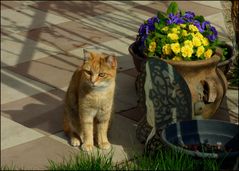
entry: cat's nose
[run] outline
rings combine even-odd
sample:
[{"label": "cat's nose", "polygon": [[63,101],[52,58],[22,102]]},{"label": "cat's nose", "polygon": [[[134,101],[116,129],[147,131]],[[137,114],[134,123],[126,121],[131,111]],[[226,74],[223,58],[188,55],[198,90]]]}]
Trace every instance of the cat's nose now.
[{"label": "cat's nose", "polygon": [[92,84],[90,85],[94,87],[96,83],[96,81],[92,81],[92,79],[90,83]]},{"label": "cat's nose", "polygon": [[92,85],[96,85],[95,84],[97,80],[97,77],[93,77],[95,76],[91,77],[91,81]]}]

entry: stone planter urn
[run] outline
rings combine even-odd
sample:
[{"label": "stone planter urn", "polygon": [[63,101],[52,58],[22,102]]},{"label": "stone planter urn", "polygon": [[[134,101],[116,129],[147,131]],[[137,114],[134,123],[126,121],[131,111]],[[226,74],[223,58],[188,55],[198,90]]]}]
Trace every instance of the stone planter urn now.
[{"label": "stone planter urn", "polygon": [[[191,93],[192,101],[192,118],[197,119],[207,119],[212,117],[215,113],[220,105],[225,94],[227,89],[227,81],[225,76],[221,70],[217,68],[220,58],[221,52],[219,48],[214,55],[210,59],[197,61],[179,61],[165,60],[167,63],[172,65],[176,70],[184,79],[188,85]],[[140,72],[141,70],[141,66],[142,62],[145,62],[147,58],[138,51],[137,45],[138,44],[134,43],[129,46],[129,51],[133,58],[136,69]]]},{"label": "stone planter urn", "polygon": [[225,75],[226,77],[228,72],[229,71],[232,64],[236,57],[236,56],[233,51],[233,47],[231,45],[227,44],[223,45],[220,46],[223,48],[227,48],[227,52],[228,52],[225,57],[227,58],[223,61],[220,61],[217,66]]}]

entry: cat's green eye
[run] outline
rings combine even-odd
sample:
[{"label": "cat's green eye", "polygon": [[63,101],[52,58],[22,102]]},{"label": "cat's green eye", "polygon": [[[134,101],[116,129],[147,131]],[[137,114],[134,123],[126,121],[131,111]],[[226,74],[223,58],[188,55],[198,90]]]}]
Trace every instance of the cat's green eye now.
[{"label": "cat's green eye", "polygon": [[104,73],[99,73],[99,77],[103,77],[107,74]]}]

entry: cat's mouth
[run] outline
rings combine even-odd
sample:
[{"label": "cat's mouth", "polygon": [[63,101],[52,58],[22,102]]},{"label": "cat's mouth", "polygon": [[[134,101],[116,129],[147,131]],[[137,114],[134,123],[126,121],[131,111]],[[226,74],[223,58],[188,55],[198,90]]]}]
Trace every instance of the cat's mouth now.
[{"label": "cat's mouth", "polygon": [[109,85],[101,84],[92,84],[92,82],[89,86],[94,90],[103,90],[107,88],[108,86]]},{"label": "cat's mouth", "polygon": [[87,86],[93,90],[104,90],[110,86],[111,84],[111,82],[103,82],[97,83],[87,82]]},{"label": "cat's mouth", "polygon": [[102,91],[106,90],[107,86],[92,86],[91,89],[95,91]]}]

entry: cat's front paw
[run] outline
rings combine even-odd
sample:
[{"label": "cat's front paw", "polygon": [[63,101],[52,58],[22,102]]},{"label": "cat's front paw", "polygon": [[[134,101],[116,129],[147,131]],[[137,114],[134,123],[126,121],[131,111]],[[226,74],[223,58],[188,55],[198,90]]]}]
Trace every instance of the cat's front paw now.
[{"label": "cat's front paw", "polygon": [[82,144],[81,149],[84,151],[89,152],[93,150],[93,145],[91,144],[84,144],[86,143]]},{"label": "cat's front paw", "polygon": [[105,150],[109,149],[111,146],[112,145],[108,142],[101,142],[103,143],[99,143],[99,148]]},{"label": "cat's front paw", "polygon": [[73,136],[70,140],[71,145],[75,147],[79,147],[80,145],[80,140],[74,137]]}]

